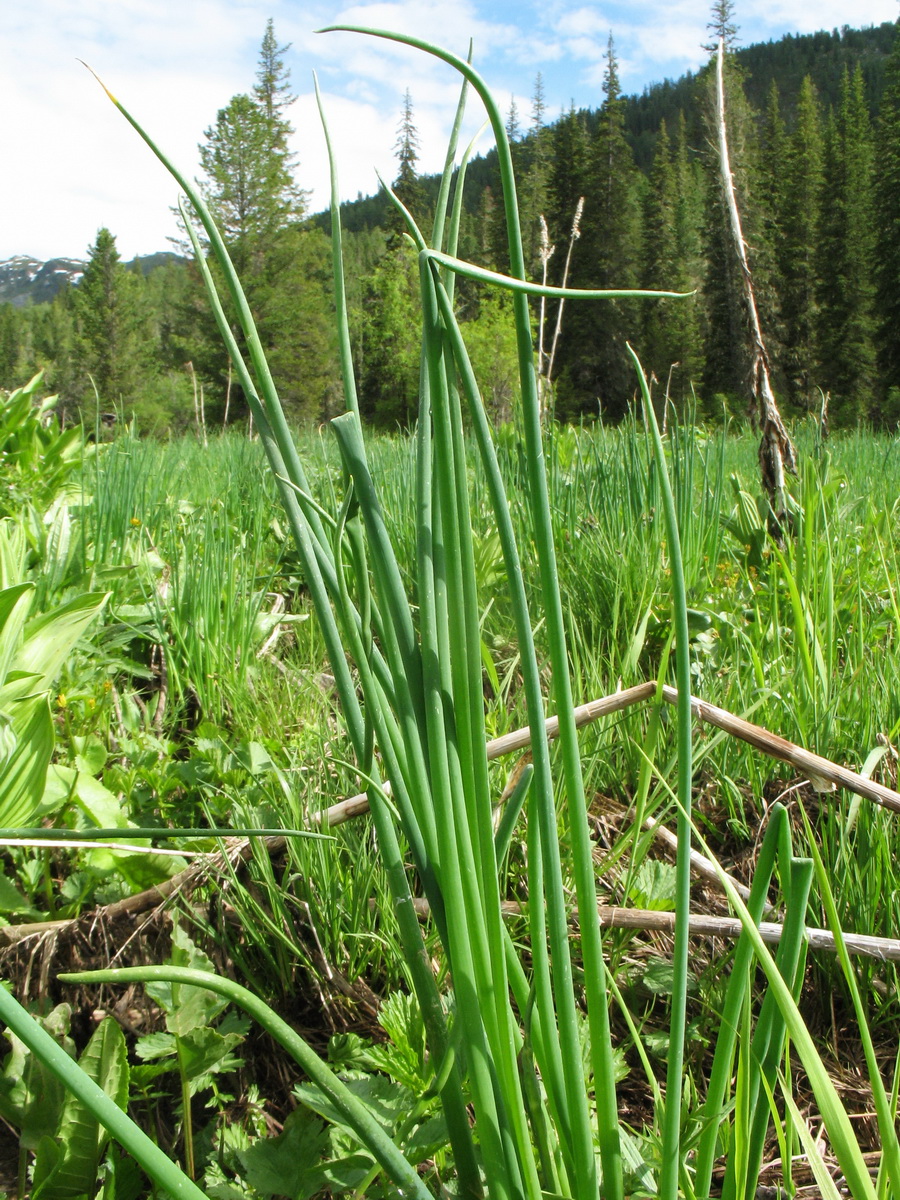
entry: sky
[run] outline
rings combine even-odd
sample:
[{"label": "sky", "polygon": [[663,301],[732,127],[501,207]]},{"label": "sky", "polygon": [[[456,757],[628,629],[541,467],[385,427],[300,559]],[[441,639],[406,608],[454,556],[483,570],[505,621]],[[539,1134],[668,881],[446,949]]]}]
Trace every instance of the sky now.
[{"label": "sky", "polygon": [[[0,0],[0,261],[15,256],[84,258],[100,227],[111,229],[123,259],[167,249],[177,227],[169,209],[177,202],[178,188],[78,60],[86,62],[188,176],[198,173],[198,142],[232,96],[252,89],[265,22],[272,16],[279,44],[291,43],[285,58],[298,99],[290,111],[300,186],[310,189],[312,211],[327,207],[328,165],[311,82],[316,71],[336,151],[342,199],[377,190],[376,170],[389,180],[397,172],[393,153],[404,92],[409,88],[421,144],[420,170],[440,170],[460,84],[453,69],[416,50],[356,34],[314,32],[328,23],[361,24],[413,34],[464,55],[472,37],[475,63],[506,113],[514,97],[522,125],[527,127],[536,75],[542,73],[548,121],[570,106],[599,107],[607,40],[612,32],[625,94],[702,65],[710,10],[709,0],[454,0],[350,0],[17,0]],[[740,45],[845,25],[856,28],[898,19],[898,0],[755,0],[745,15],[736,3]],[[477,132],[485,117],[473,99],[462,144]],[[489,149],[491,139],[483,134],[479,149]]]}]

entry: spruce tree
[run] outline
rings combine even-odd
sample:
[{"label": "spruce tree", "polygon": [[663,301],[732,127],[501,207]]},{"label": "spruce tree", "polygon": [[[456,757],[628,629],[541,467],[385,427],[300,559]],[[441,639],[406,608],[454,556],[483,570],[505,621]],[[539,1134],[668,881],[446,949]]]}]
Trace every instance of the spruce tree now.
[{"label": "spruce tree", "polygon": [[724,40],[726,53],[732,50],[736,41],[739,28],[735,21],[735,6],[733,0],[714,0],[707,28],[711,36],[710,41],[702,46],[708,53],[715,54],[720,40]]},{"label": "spruce tree", "polygon": [[215,125],[206,130],[205,141],[200,147],[200,158],[205,177],[202,186],[204,196],[232,252],[239,272],[245,270],[261,239],[268,238],[301,216],[304,210],[304,196],[294,181],[291,155],[287,142],[290,127],[279,118],[268,118],[265,110],[249,95],[237,95],[218,113]]},{"label": "spruce tree", "polygon": [[272,18],[269,17],[261,46],[257,72],[257,82],[254,86],[254,98],[268,121],[282,132],[289,127],[285,117],[285,110],[295,102],[296,96],[291,93],[290,72],[284,65],[283,57],[290,48],[290,43],[283,46],[278,46]]},{"label": "spruce tree", "polygon": [[[743,278],[731,234],[726,198],[723,191],[715,125],[715,67],[713,62],[701,77],[709,150],[706,157],[706,227],[704,233],[706,269],[703,288],[705,309],[704,390],[707,404],[717,407],[714,396],[746,396],[751,362]],[[732,175],[755,285],[760,298],[761,318],[766,329],[771,318],[771,285],[760,270],[760,250],[767,245],[761,207],[753,186],[758,152],[755,116],[744,94],[742,73],[732,54],[725,54],[724,66],[725,109]],[[730,14],[718,13],[720,19]]]},{"label": "spruce tree", "polygon": [[521,137],[521,128],[518,113],[518,109],[514,95],[511,94],[505,127],[508,138],[511,144],[519,141]]},{"label": "spruce tree", "polygon": [[10,391],[15,386],[17,365],[19,354],[19,324],[16,311],[11,303],[3,303],[0,307],[0,389]]},{"label": "spruce tree", "polygon": [[815,385],[821,383],[816,354],[816,329],[818,318],[817,290],[818,286],[817,259],[823,179],[821,119],[816,91],[810,77],[806,76],[801,84],[794,129],[789,139],[785,175],[791,184],[783,190],[782,218],[783,238],[783,285],[781,311],[784,330],[784,371],[790,401],[807,409],[815,400]]},{"label": "spruce tree", "polygon": [[573,103],[550,130],[548,221],[551,240],[559,244],[568,236],[579,198],[585,194],[587,179],[586,175],[589,152],[588,134],[583,114],[576,111]]},{"label": "spruce tree", "polygon": [[[263,38],[253,93],[236,95],[218,115],[200,148],[204,195],[222,231],[254,315],[262,342],[275,368],[281,393],[295,415],[316,417],[328,403],[335,368],[332,339],[326,330],[330,288],[322,268],[323,242],[319,232],[302,225],[307,196],[295,180],[295,157],[289,146],[293,130],[286,113],[294,99],[283,57],[289,47],[279,45],[270,19]],[[196,279],[194,291],[183,310],[192,316],[195,339],[191,360],[223,398],[234,375],[228,361]],[[232,385],[231,414],[241,416],[243,407],[240,389]]]},{"label": "spruce tree", "polygon": [[[604,98],[589,155],[586,185],[581,194],[586,195],[585,220],[579,254],[572,271],[574,286],[617,289],[636,286],[638,276],[640,221],[638,197],[639,182],[625,130],[624,107],[612,34],[608,42],[603,85]],[[625,410],[631,394],[633,378],[624,342],[639,329],[640,315],[634,302],[608,300],[573,306],[567,312],[560,352],[562,373],[560,394],[576,410],[596,407],[598,399],[604,411],[615,417]]]},{"label": "spruce tree", "polygon": [[826,142],[823,196],[818,258],[820,313],[819,353],[822,369],[822,387],[832,394],[832,415],[839,423],[852,424],[871,415],[874,383],[873,308],[872,262],[873,254],[873,212],[872,191],[873,147],[862,72],[858,65],[852,77],[845,69],[841,85],[841,100],[836,118],[831,121]]},{"label": "spruce tree", "polygon": [[418,287],[418,269],[415,255],[403,243],[390,248],[367,280],[365,285],[359,399],[363,416],[387,429],[406,428],[415,420],[418,408],[421,312]]},{"label": "spruce tree", "polygon": [[83,374],[88,372],[98,393],[100,404],[111,408],[118,404],[133,405],[138,397],[141,384],[150,363],[146,313],[142,304],[142,279],[128,271],[121,262],[112,233],[106,228],[100,228],[95,242],[90,248],[85,272],[74,294],[74,311],[77,324],[78,361]]},{"label": "spruce tree", "polygon": [[882,98],[877,129],[875,179],[876,250],[875,257],[876,310],[876,337],[879,373],[879,415],[893,424],[900,418],[900,23],[898,23],[892,54],[888,64],[886,87]]},{"label": "spruce tree", "polygon": [[[417,168],[419,156],[419,137],[415,122],[411,95],[408,88],[404,94],[401,119],[398,126],[394,152],[398,162],[398,171],[393,184],[393,190],[419,225],[425,220],[427,204],[424,189]],[[391,226],[399,236],[405,229],[405,223],[392,207]]]},{"label": "spruce tree", "polygon": [[[695,176],[689,165],[682,114],[676,146],[673,151],[665,121],[661,122],[644,207],[644,266],[641,284],[647,288],[685,292],[692,292],[699,285],[699,215],[697,209],[699,197]],[[689,394],[692,381],[698,377],[700,368],[698,314],[696,296],[683,299],[648,301],[642,306],[643,320],[642,354],[645,367],[655,374],[661,385],[671,384],[669,394],[674,398]]]},{"label": "spruce tree", "polygon": [[541,244],[540,217],[547,217],[550,164],[550,148],[549,133],[544,124],[545,107],[542,74],[538,71],[532,96],[531,116],[527,138],[520,151],[517,183],[526,269],[534,277],[539,277],[541,271],[540,248]]},{"label": "spruce tree", "polygon": [[[649,289],[676,290],[675,277],[678,270],[678,256],[676,214],[676,179],[670,140],[664,119],[660,125],[644,208],[644,264],[642,285]],[[643,365],[662,379],[678,358],[677,339],[669,320],[672,302],[650,301],[643,307]]]},{"label": "spruce tree", "polygon": [[677,256],[680,273],[670,286],[692,294],[673,307],[672,318],[678,321],[681,332],[680,368],[676,379],[684,395],[700,380],[703,370],[702,337],[702,306],[700,293],[703,285],[704,265],[702,236],[704,217],[704,194],[702,165],[689,147],[687,125],[684,111],[679,109],[674,154],[676,197],[675,211]]}]

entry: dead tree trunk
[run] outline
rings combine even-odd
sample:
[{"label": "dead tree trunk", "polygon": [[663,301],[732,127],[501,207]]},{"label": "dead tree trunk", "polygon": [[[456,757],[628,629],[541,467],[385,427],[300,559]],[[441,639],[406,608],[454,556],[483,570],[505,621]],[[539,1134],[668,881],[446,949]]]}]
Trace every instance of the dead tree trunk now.
[{"label": "dead tree trunk", "polygon": [[723,70],[724,56],[724,39],[720,39],[717,57],[717,90],[716,117],[722,185],[729,218],[730,230],[740,264],[745,301],[749,317],[751,338],[751,358],[750,381],[753,415],[762,431],[759,454],[762,482],[776,517],[780,522],[785,512],[785,471],[796,474],[796,456],[794,446],[782,420],[770,383],[769,364],[756,305],[752,280],[731,171],[726,126]]}]

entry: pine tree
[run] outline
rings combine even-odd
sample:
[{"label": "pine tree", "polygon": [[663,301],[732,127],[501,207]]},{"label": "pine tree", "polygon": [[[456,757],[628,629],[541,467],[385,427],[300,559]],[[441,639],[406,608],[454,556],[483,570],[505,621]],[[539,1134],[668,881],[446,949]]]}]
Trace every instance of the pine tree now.
[{"label": "pine tree", "polygon": [[359,391],[361,411],[365,417],[387,428],[408,427],[416,418],[418,407],[421,313],[418,286],[418,269],[415,256],[406,245],[398,244],[386,254],[366,282]]},{"label": "pine tree", "polygon": [[[678,269],[678,256],[676,214],[676,180],[670,141],[664,119],[660,125],[644,208],[644,256],[643,285],[649,289],[675,290],[675,276]],[[663,378],[671,365],[678,360],[677,340],[669,320],[673,302],[651,301],[644,308],[643,363],[647,370]]]},{"label": "pine tree", "polygon": [[122,265],[112,233],[103,227],[90,251],[83,277],[74,294],[74,308],[78,332],[77,336],[78,356],[83,371],[90,374],[102,404],[112,407],[120,403],[134,405],[145,372],[149,369],[149,344],[146,313],[142,304],[142,278],[131,273]]},{"label": "pine tree", "polygon": [[296,96],[291,93],[290,72],[284,65],[283,56],[290,48],[290,44],[278,46],[272,18],[269,17],[261,46],[254,95],[257,103],[270,123],[281,131],[289,127],[284,115],[286,110],[295,102]]},{"label": "pine tree", "polygon": [[783,332],[781,312],[781,299],[783,295],[784,209],[792,183],[788,170],[788,141],[786,127],[781,114],[780,95],[777,82],[773,80],[768,91],[759,144],[753,148],[749,161],[749,192],[753,207],[747,217],[752,239],[752,258],[754,293],[759,316],[765,335],[771,381],[777,393],[784,391],[784,378],[781,366],[783,359]]},{"label": "pine tree", "polygon": [[[302,225],[307,195],[295,182],[295,157],[289,147],[293,129],[285,113],[292,101],[290,74],[282,59],[289,46],[279,46],[270,20],[263,38],[253,94],[235,95],[208,131],[199,155],[206,178],[201,185],[240,275],[263,344],[277,372],[280,391],[296,415],[315,417],[328,402],[334,368],[332,341],[321,326],[328,318],[330,289],[321,267],[321,234]],[[194,291],[183,306],[194,334],[190,357],[199,371],[223,396],[234,376],[196,279]],[[243,405],[239,387],[232,386],[231,413],[242,416]]]},{"label": "pine tree", "polygon": [[19,326],[16,311],[11,303],[0,304],[0,387],[4,390],[12,390],[16,379],[16,370],[19,353]]},{"label": "pine tree", "polygon": [[585,194],[587,182],[586,174],[589,151],[587,130],[583,115],[571,105],[569,111],[562,116],[550,130],[550,147],[548,217],[551,240],[559,244],[568,236],[579,198]]},{"label": "pine tree", "polygon": [[538,276],[541,270],[540,257],[540,219],[543,214],[546,220],[549,195],[550,155],[549,133],[544,124],[545,106],[542,75],[538,72],[533,90],[531,117],[527,139],[520,149],[519,162],[520,177],[517,181],[526,269],[533,276]]},{"label": "pine tree", "polygon": [[[644,264],[642,283],[646,288],[687,292],[693,291],[699,283],[699,229],[697,212],[698,196],[697,184],[688,162],[685,129],[682,113],[676,146],[673,152],[665,121],[661,123],[644,206]],[[698,314],[696,298],[692,296],[686,299],[649,301],[642,306],[643,321],[642,362],[665,385],[670,383],[669,393],[673,398],[687,394],[700,369]]]},{"label": "pine tree", "polygon": [[200,147],[200,161],[206,177],[202,185],[204,195],[233,255],[239,272],[245,270],[257,242],[270,236],[303,214],[303,195],[294,182],[285,129],[276,130],[275,124],[249,95],[237,95],[218,113],[216,123],[205,132],[206,141]]},{"label": "pine tree", "polygon": [[289,47],[278,47],[271,18],[262,41],[254,95],[235,95],[226,107],[219,111],[215,125],[205,131],[205,141],[199,148],[201,165],[206,177],[201,188],[231,250],[239,270],[245,269],[257,243],[301,217],[305,211],[306,195],[295,183],[296,159],[288,144],[294,131],[284,112],[294,99],[290,92],[290,71],[284,67],[282,56]]},{"label": "pine tree", "polygon": [[898,23],[892,55],[888,64],[886,86],[882,99],[877,130],[877,146],[875,176],[876,251],[875,256],[876,309],[876,336],[881,395],[880,416],[894,424],[900,417],[900,23]]},{"label": "pine tree", "polygon": [[[79,361],[75,308],[78,289],[70,285],[63,288],[49,304],[37,306],[32,310],[31,362],[28,372],[29,379],[37,370],[43,370],[46,388],[60,395],[57,412],[64,425],[71,419],[77,420],[77,412],[92,390]],[[140,330],[148,336],[146,350],[145,369],[140,388],[143,397],[150,376],[155,373],[155,342],[149,323]]]},{"label": "pine tree", "polygon": [[[586,195],[585,220],[578,258],[572,269],[574,286],[616,289],[634,287],[638,278],[640,219],[638,197],[639,181],[625,132],[624,107],[612,34],[608,42],[603,87],[604,98],[590,152],[586,184],[581,194]],[[615,416],[624,411],[631,394],[633,378],[624,342],[639,329],[640,313],[634,302],[606,300],[589,304],[573,305],[567,312],[560,352],[561,364],[560,396],[565,401],[567,388],[571,389],[569,400],[578,406],[595,406],[599,398],[605,412]]]},{"label": "pine tree", "polygon": [[[416,168],[419,157],[419,137],[415,124],[411,94],[408,88],[404,94],[402,113],[393,150],[400,166],[392,188],[419,225],[426,217],[426,199],[424,189]],[[392,227],[398,235],[406,229],[400,215],[392,215]]]},{"label": "pine tree", "polygon": [[680,368],[674,381],[685,395],[701,378],[704,366],[702,348],[702,307],[700,294],[703,284],[704,266],[702,236],[704,217],[704,195],[702,166],[689,147],[686,117],[683,110],[679,110],[674,155],[676,190],[675,220],[678,263],[681,272],[671,285],[677,290],[692,293],[673,309],[673,317],[677,316],[681,332]]},{"label": "pine tree", "polygon": [[711,38],[709,42],[703,45],[703,49],[712,54],[717,51],[720,40],[724,39],[726,52],[731,51],[737,39],[738,28],[736,24],[734,11],[735,7],[733,0],[714,0],[711,12],[711,18],[707,25]]},{"label": "pine tree", "polygon": [[535,135],[539,134],[545,125],[545,119],[546,107],[542,73],[538,71],[535,80],[532,96],[532,107],[530,132]]},{"label": "pine tree", "polygon": [[872,265],[873,251],[873,214],[872,191],[873,147],[862,72],[858,65],[852,77],[845,69],[841,86],[841,99],[837,116],[830,124],[826,141],[822,219],[819,242],[819,297],[821,306],[819,344],[823,385],[832,395],[832,412],[838,422],[851,423],[870,416],[874,390],[873,303]]},{"label": "pine tree", "polygon": [[791,184],[783,190],[782,224],[783,230],[783,285],[781,310],[784,329],[784,369],[789,397],[794,404],[807,407],[814,401],[814,388],[820,377],[816,355],[816,328],[818,317],[817,288],[817,257],[823,177],[821,120],[816,92],[810,77],[806,75],[800,89],[794,130],[789,140],[785,176]]},{"label": "pine tree", "polygon": [[[735,396],[746,395],[750,366],[750,350],[743,278],[733,242],[719,164],[715,123],[715,68],[713,62],[701,78],[710,151],[706,159],[706,226],[704,234],[706,264],[703,291],[705,309],[704,390],[708,404],[718,395]],[[755,117],[744,93],[742,72],[730,53],[724,59],[725,110],[732,174],[754,281],[760,300],[761,318],[767,330],[771,319],[771,283],[759,268],[766,260],[759,250],[767,244],[761,209],[754,187],[758,153]]]},{"label": "pine tree", "polygon": [[510,143],[514,143],[519,141],[521,137],[521,128],[518,113],[518,109],[514,95],[510,95],[510,101],[505,128]]}]

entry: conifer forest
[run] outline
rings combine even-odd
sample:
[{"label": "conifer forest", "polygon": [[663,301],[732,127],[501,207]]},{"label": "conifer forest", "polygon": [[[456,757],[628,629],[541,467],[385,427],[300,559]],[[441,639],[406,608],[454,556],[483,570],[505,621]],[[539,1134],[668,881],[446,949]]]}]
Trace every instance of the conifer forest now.
[{"label": "conifer forest", "polygon": [[[621,302],[600,306],[571,306],[557,328],[557,301],[544,307],[546,359],[558,419],[621,419],[633,396],[626,339],[674,402],[692,401],[708,417],[741,411],[749,366],[741,286],[726,233],[712,126],[712,75],[708,70],[649,87],[640,97],[621,94],[614,43],[610,36],[601,104],[595,109],[548,114],[538,72],[529,114],[507,113],[529,278],[560,284],[581,288],[659,288],[696,293],[687,304]],[[900,57],[893,24],[788,38],[732,51],[725,60],[732,166],[776,391],[792,415],[820,409],[826,396],[832,425],[892,427],[900,417],[900,350],[896,339],[898,258],[896,196],[900,165]],[[0,375],[9,386],[25,383],[39,369],[72,418],[120,408],[148,431],[180,431],[194,420],[193,391],[203,386],[206,415],[216,424],[247,420],[248,408],[211,317],[186,238],[145,276],[139,262],[127,270],[116,254],[115,231],[103,229],[91,247],[84,280],[47,303],[22,308],[0,305]],[[261,49],[256,82],[219,111],[198,151],[202,187],[241,276],[291,418],[316,422],[340,411],[339,365],[331,307],[329,217],[310,213],[290,149],[290,81],[272,33]],[[354,358],[364,419],[385,429],[407,428],[414,418],[418,385],[418,305],[415,261],[390,202],[382,195],[343,204],[345,269]],[[462,285],[458,315],[472,335],[476,369],[490,382],[488,402],[502,419],[511,413],[515,357],[511,318],[502,301]],[[459,239],[459,256],[494,271],[508,268],[496,151],[469,163]],[[398,101],[395,191],[414,215],[425,216],[439,180],[417,174],[418,144],[413,100],[408,91]]]}]

